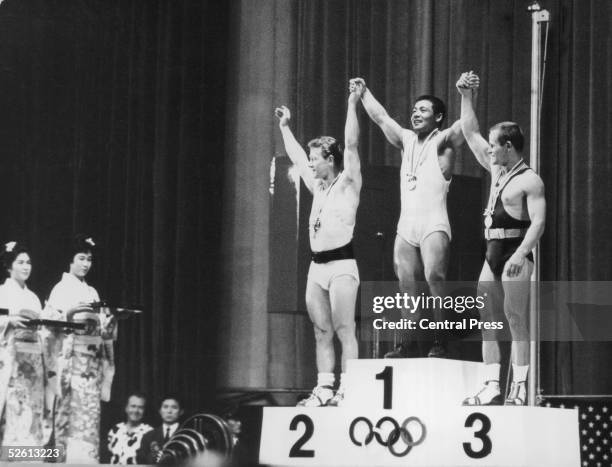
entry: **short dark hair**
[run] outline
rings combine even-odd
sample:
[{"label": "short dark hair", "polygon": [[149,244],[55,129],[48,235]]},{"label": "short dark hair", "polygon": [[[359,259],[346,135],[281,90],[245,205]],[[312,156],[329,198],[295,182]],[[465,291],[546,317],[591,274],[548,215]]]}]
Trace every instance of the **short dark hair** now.
[{"label": "short dark hair", "polygon": [[442,118],[440,122],[438,122],[438,127],[441,127],[445,119],[447,114],[447,110],[444,102],[439,98],[435,96],[426,94],[420,96],[416,98],[415,103],[422,100],[428,100],[432,105],[432,109],[435,115],[442,114]]},{"label": "short dark hair", "polygon": [[165,395],[160,399],[159,405],[160,409],[162,405],[166,400],[173,400],[177,402],[180,408],[180,409],[184,409],[183,401],[182,400],[179,396],[175,394],[170,393]]},{"label": "short dark hair", "polygon": [[29,249],[25,245],[15,242],[9,242],[4,245],[3,251],[1,252],[2,264],[6,272],[12,268],[12,264],[21,253],[25,253],[29,255]]},{"label": "short dark hair", "polygon": [[319,148],[319,147],[323,149],[323,155],[324,159],[328,159],[330,155],[334,157],[334,166],[339,170],[343,170],[343,149],[340,143],[334,138],[330,136],[321,136],[308,142],[308,147],[312,149],[313,148]]},{"label": "short dark hair", "polygon": [[495,130],[498,131],[497,136],[498,144],[503,145],[509,141],[518,152],[522,152],[524,145],[524,136],[520,127],[517,123],[509,121],[501,122],[491,127],[489,133]]}]

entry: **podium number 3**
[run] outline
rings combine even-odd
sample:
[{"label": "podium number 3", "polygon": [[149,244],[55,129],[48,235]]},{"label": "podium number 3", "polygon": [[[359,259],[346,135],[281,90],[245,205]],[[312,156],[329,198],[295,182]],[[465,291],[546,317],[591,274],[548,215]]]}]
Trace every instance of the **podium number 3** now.
[{"label": "podium number 3", "polygon": [[486,457],[492,452],[492,442],[488,435],[491,428],[491,421],[484,413],[476,412],[469,415],[465,422],[465,428],[472,428],[476,421],[481,421],[481,429],[475,432],[473,437],[480,439],[482,443],[482,448],[477,451],[473,449],[471,443],[464,442],[463,447],[465,452],[470,458],[479,459]]},{"label": "podium number 3", "polygon": [[382,372],[376,375],[376,380],[383,380],[384,384],[383,407],[385,409],[392,409],[392,397],[393,375],[393,368],[390,366],[386,366]]},{"label": "podium number 3", "polygon": [[290,423],[289,429],[292,431],[297,431],[298,424],[303,423],[305,427],[304,433],[295,443],[292,447],[289,453],[289,458],[311,458],[315,456],[314,450],[302,449],[303,445],[312,437],[314,430],[314,424],[312,419],[306,415],[301,414],[294,417]]}]

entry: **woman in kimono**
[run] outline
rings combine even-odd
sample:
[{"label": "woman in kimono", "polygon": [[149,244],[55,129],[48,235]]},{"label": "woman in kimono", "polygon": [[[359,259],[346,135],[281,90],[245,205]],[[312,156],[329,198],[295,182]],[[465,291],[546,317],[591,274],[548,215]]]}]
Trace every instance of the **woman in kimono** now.
[{"label": "woman in kimono", "polygon": [[0,306],[3,310],[0,320],[0,425],[3,425],[3,433],[0,433],[0,446],[43,446],[47,443],[51,429],[51,408],[45,402],[45,390],[47,386],[45,367],[48,360],[44,351],[52,336],[44,333],[37,328],[28,325],[29,319],[39,319],[41,312],[41,303],[37,296],[25,285],[32,271],[30,255],[25,247],[14,242],[8,242],[2,252],[2,263],[9,276],[0,287]]},{"label": "woman in kimono", "polygon": [[52,290],[46,308],[47,316],[67,321],[88,323],[87,329],[64,335],[57,363],[57,369],[60,385],[55,417],[55,437],[56,445],[64,445],[66,454],[65,463],[97,463],[99,458],[100,418],[101,400],[106,401],[110,400],[110,389],[114,372],[113,340],[115,321],[112,316],[90,306],[100,300],[97,291],[86,282],[85,278],[92,266],[95,243],[91,237],[79,235],[75,239],[69,258],[69,272],[65,273]]}]

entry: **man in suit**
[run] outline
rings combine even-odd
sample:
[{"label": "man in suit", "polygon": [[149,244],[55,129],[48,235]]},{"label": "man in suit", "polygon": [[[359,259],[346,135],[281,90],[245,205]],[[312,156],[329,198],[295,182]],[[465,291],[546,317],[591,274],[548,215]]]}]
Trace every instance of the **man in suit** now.
[{"label": "man in suit", "polygon": [[181,402],[179,398],[173,395],[168,395],[163,398],[160,406],[159,413],[162,420],[162,425],[150,431],[143,436],[141,444],[136,455],[138,464],[153,464],[157,463],[158,457],[162,450],[165,443],[169,440],[179,427],[179,419],[183,414],[183,410]]}]

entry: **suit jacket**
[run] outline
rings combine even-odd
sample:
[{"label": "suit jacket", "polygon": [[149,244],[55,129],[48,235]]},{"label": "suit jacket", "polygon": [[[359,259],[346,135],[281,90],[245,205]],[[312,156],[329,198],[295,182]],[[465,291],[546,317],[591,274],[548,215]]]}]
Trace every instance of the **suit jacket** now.
[{"label": "suit jacket", "polygon": [[138,464],[156,464],[155,453],[157,449],[161,450],[164,444],[164,440],[163,425],[162,425],[144,434],[141,443],[140,448],[137,450],[136,457]]}]

